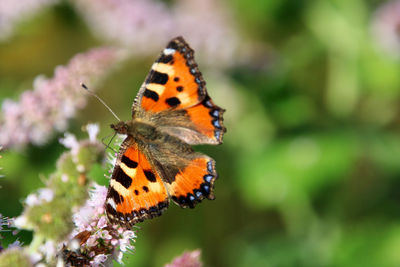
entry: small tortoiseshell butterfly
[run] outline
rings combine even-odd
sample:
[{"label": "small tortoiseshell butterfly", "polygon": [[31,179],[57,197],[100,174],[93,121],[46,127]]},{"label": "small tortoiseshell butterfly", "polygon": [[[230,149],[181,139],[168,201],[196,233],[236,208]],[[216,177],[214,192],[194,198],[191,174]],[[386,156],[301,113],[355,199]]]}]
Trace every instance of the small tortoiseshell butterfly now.
[{"label": "small tortoiseshell butterfly", "polygon": [[125,122],[120,122],[111,126],[117,133],[127,135],[121,146],[110,182],[105,206],[108,217],[111,222],[127,226],[131,226],[138,222],[161,215],[169,205],[169,198],[184,208],[188,207],[192,208],[204,198],[214,199],[213,188],[217,174],[215,168],[215,161],[211,158],[192,149],[191,145],[206,144],[220,144],[224,133],[226,129],[223,125],[223,114],[225,110],[215,105],[207,94],[206,85],[194,59],[194,52],[181,36],[170,41],[152,67],[133,104],[132,111],[132,120]]}]

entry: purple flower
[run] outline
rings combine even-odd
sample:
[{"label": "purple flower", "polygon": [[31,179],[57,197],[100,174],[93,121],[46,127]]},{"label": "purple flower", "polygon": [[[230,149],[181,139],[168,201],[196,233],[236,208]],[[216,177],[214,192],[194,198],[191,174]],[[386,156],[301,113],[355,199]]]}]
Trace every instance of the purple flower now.
[{"label": "purple flower", "polygon": [[46,263],[47,262],[51,262],[56,256],[57,248],[55,242],[51,240],[47,240],[45,243],[40,246],[39,247],[38,249],[41,254],[45,256]]},{"label": "purple flower", "polygon": [[109,258],[105,255],[96,255],[91,263],[92,263],[92,266],[104,266],[104,264],[108,259]]},{"label": "purple flower", "polygon": [[191,252],[185,252],[180,256],[174,259],[172,263],[164,265],[166,266],[164,267],[201,267],[202,265],[200,258],[201,251],[199,250],[195,250]]},{"label": "purple flower", "polygon": [[381,46],[388,54],[393,56],[400,57],[400,0],[388,2],[382,5],[375,13],[372,25],[372,30],[374,34],[377,41]]},{"label": "purple flower", "polygon": [[[0,216],[0,233],[4,231],[7,231],[10,226],[10,219],[6,217],[4,217],[1,213]],[[7,228],[6,230],[3,228]],[[0,237],[1,239],[1,234]]]},{"label": "purple flower", "polygon": [[233,26],[234,24],[228,9],[221,1],[207,0],[197,1],[177,0],[175,5],[173,6],[172,15],[174,19],[174,28],[169,36],[182,35],[195,50],[197,55],[196,59],[212,68],[219,67],[224,67],[231,66],[236,63],[235,59],[240,58],[237,54],[238,38]]},{"label": "purple flower", "polygon": [[[2,150],[2,146],[0,146],[0,152]],[[4,177],[4,176],[0,174],[0,178]],[[0,160],[2,158],[1,154],[0,156]],[[2,170],[2,167],[0,167],[0,170]],[[1,188],[1,187],[0,186],[0,188]]]},{"label": "purple flower", "polygon": [[71,240],[70,244],[74,244],[73,240],[78,240],[80,244],[80,256],[85,258],[87,260],[94,266],[107,265],[106,262],[109,262],[113,258],[120,262],[124,252],[132,252],[134,249],[133,243],[136,236],[134,231],[128,230],[118,225],[110,225],[107,220],[104,208],[104,204],[106,199],[107,191],[106,187],[94,184],[90,196],[85,205],[80,208],[73,216],[73,220],[76,227],[71,234]]},{"label": "purple flower", "polygon": [[74,236],[80,232],[85,231],[92,231],[93,227],[91,224],[94,222],[102,229],[104,225],[98,223],[103,216],[104,214],[104,204],[106,199],[107,191],[106,187],[94,184],[93,188],[90,192],[90,196],[85,205],[80,208],[78,212],[73,215],[73,220],[76,227],[75,231],[71,234]]},{"label": "purple flower", "polygon": [[17,146],[22,146],[28,143],[38,144],[42,144],[48,140],[52,135],[54,130],[63,132],[66,128],[68,120],[73,117],[77,109],[82,109],[86,104],[87,95],[80,86],[80,81],[85,81],[93,83],[104,77],[124,56],[114,48],[96,48],[85,53],[79,54],[73,57],[67,66],[62,66],[56,67],[53,78],[47,79],[41,76],[36,78],[33,91],[25,91],[21,96],[19,101],[5,100],[2,105],[2,116],[0,116],[0,143],[6,147]]},{"label": "purple flower", "polygon": [[234,53],[238,45],[236,34],[233,26],[233,21],[227,8],[220,3],[212,0],[192,1],[180,0],[174,1],[171,7],[167,7],[163,2],[151,0],[105,0],[101,1],[91,0],[77,0],[73,2],[76,6],[77,10],[86,21],[91,30],[99,37],[109,42],[116,43],[127,48],[132,55],[156,55],[170,38],[180,35],[185,37],[192,47],[196,48],[196,52],[202,55],[196,59],[201,59],[204,63],[214,67],[222,67],[232,65],[237,57]]},{"label": "purple flower", "polygon": [[9,37],[12,33],[17,23],[22,20],[25,20],[33,15],[40,10],[50,5],[54,4],[58,2],[58,0],[20,0],[16,1],[12,0],[2,0],[0,3],[0,41],[4,40]]},{"label": "purple flower", "polygon": [[89,137],[89,141],[95,143],[93,142],[97,142],[97,136],[99,132],[99,125],[94,123],[90,124],[89,123],[86,127],[86,131],[88,132]]},{"label": "purple flower", "polygon": [[108,41],[115,42],[123,46],[134,47],[132,53],[136,55],[157,51],[168,38],[169,33],[173,25],[173,20],[166,7],[163,3],[157,1],[141,0],[105,0],[101,1],[91,0],[76,0],[74,2],[77,8],[92,30],[96,35]]}]

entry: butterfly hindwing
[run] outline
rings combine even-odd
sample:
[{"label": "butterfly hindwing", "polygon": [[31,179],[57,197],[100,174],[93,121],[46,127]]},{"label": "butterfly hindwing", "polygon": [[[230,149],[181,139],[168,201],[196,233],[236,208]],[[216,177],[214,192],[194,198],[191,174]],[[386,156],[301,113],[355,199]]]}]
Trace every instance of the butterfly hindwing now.
[{"label": "butterfly hindwing", "polygon": [[194,106],[181,110],[169,110],[160,112],[152,116],[151,119],[157,126],[158,130],[166,134],[173,136],[190,145],[205,144],[218,144],[222,143],[223,134],[227,131],[223,123],[223,114],[225,110],[215,105],[207,94],[202,102]]},{"label": "butterfly hindwing", "polygon": [[183,142],[178,138],[170,136],[168,142],[161,142],[152,146],[151,155],[152,153],[153,164],[163,180],[169,195],[176,203],[182,207],[193,207],[198,203],[205,198],[210,199],[214,199],[214,194],[213,192],[215,179],[218,177],[215,167],[215,161],[211,158],[203,154],[194,151],[191,146]]},{"label": "butterfly hindwing", "polygon": [[118,221],[122,224],[131,225],[143,220],[161,215],[168,205],[168,195],[165,187],[161,179],[157,173],[152,167],[144,154],[139,149],[132,139],[128,137],[122,145],[120,154],[118,158],[111,178],[106,201],[106,208],[108,216],[111,221]]},{"label": "butterfly hindwing", "polygon": [[188,207],[193,208],[198,203],[205,198],[213,200],[215,197],[213,192],[214,188],[214,182],[217,177],[217,174],[215,170],[215,164],[214,160],[207,156],[196,153],[197,156],[192,159],[185,168],[180,170],[173,179],[173,180],[167,187],[173,201],[184,208]]}]

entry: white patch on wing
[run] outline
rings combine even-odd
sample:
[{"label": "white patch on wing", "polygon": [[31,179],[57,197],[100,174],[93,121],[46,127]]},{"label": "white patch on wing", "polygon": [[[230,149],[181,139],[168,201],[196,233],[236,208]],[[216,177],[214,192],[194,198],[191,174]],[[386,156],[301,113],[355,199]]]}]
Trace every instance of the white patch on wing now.
[{"label": "white patch on wing", "polygon": [[122,162],[120,164],[121,169],[123,170],[125,174],[133,179],[136,175],[136,168],[130,168]]},{"label": "white patch on wing", "polygon": [[107,200],[108,205],[109,203],[113,209],[116,210],[116,204],[114,200],[115,199],[109,198]]},{"label": "white patch on wing", "polygon": [[184,105],[190,103],[191,101],[191,100],[188,93],[184,92],[180,93],[178,93],[177,96],[179,99],[181,103],[182,104]]},{"label": "white patch on wing", "polygon": [[163,63],[155,63],[152,65],[152,69],[161,73],[168,74],[166,75],[170,76],[170,77],[174,75],[175,71],[174,72],[174,67],[170,65]]},{"label": "white patch on wing", "polygon": [[157,193],[161,192],[163,188],[162,189],[163,185],[161,183],[157,182],[155,183],[150,183],[146,186],[148,187],[150,192],[154,192]]},{"label": "white patch on wing", "polygon": [[163,51],[164,54],[167,55],[171,55],[175,53],[177,51],[175,49],[169,48],[165,48]]},{"label": "white patch on wing", "polygon": [[114,179],[111,179],[110,182],[110,186],[114,188],[121,196],[125,197],[131,195],[131,192],[127,189],[124,186]]},{"label": "white patch on wing", "polygon": [[165,89],[165,86],[163,85],[158,84],[154,83],[151,83],[146,85],[146,88],[157,93],[159,96],[162,95]]}]

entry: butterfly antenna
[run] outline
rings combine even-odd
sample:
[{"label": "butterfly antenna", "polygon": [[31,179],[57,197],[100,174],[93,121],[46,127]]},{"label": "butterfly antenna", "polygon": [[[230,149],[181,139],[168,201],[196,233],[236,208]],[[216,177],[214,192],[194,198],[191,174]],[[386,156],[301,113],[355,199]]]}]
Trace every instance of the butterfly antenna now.
[{"label": "butterfly antenna", "polygon": [[81,83],[81,86],[90,94],[95,97],[109,110],[118,121],[122,121],[119,118],[105,102],[98,96],[93,92],[90,90],[88,88],[84,83]]}]

